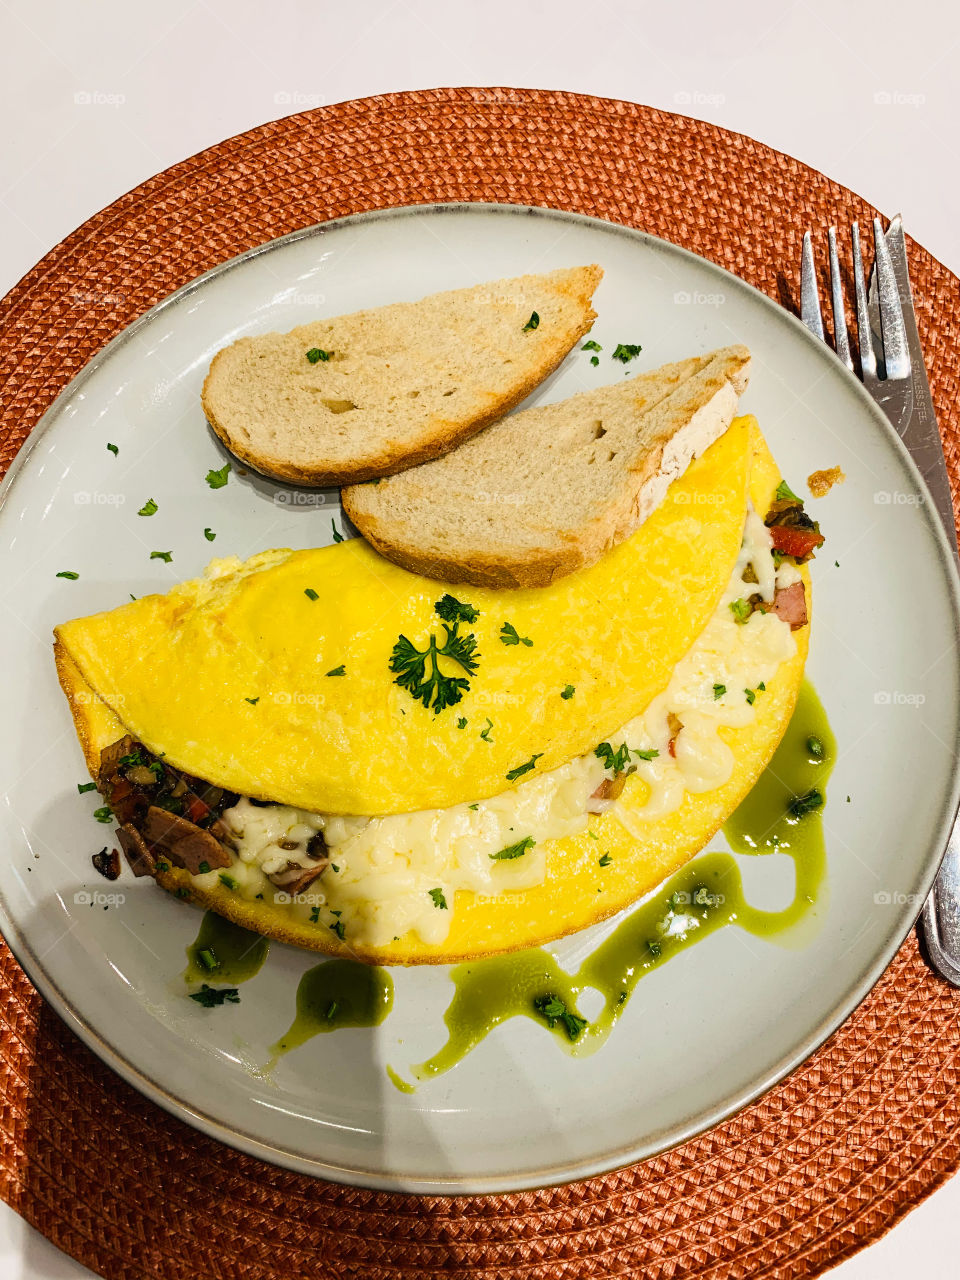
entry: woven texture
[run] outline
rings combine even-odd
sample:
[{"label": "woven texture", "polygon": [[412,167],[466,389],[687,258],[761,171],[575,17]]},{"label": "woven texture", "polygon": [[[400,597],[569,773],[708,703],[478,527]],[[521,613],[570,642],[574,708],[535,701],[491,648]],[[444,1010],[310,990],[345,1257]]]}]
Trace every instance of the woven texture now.
[{"label": "woven texture", "polygon": [[[911,937],[867,1000],[820,1051],[758,1103],[694,1141],[640,1165],[582,1183],[513,1195],[443,1199],[372,1193],[292,1175],[225,1148],[183,1126],[127,1087],[85,1049],[42,1002],[5,948],[0,960],[0,1194],[56,1244],[105,1277],[265,1280],[329,1277],[422,1280],[441,1275],[486,1280],[581,1280],[604,1277],[794,1280],[819,1273],[882,1233],[960,1164],[960,994],[928,973]],[[5,299],[0,310],[0,468],[5,469],[53,397],[110,337],[177,286],[243,250],[305,225],[357,211],[435,201],[495,201],[535,204],[599,216],[662,236],[719,263],[787,305],[793,305],[781,266],[793,275],[803,229],[873,216],[869,205],[822,175],[741,135],[628,103],[561,93],[505,89],[444,89],[354,101],[272,123],[222,143],[152,179],[97,215],[50,253]],[[960,282],[923,249],[910,245],[920,324],[955,494],[958,480],[958,352],[951,335]]]}]

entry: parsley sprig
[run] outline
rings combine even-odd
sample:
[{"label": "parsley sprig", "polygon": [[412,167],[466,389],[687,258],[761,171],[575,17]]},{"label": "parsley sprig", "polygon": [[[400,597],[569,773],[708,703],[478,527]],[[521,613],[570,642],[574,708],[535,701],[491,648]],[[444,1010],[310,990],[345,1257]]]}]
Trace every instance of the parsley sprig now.
[{"label": "parsley sprig", "polygon": [[570,1041],[577,1041],[589,1023],[586,1019],[568,1010],[565,1003],[559,996],[552,994],[535,997],[533,1004],[537,1013],[546,1020],[548,1027],[553,1029],[559,1020],[562,1024]]},{"label": "parsley sprig", "polygon": [[612,771],[616,774],[625,772],[630,762],[630,750],[625,742],[614,752],[609,742],[602,742],[595,749],[594,754],[603,762],[605,769]]},{"label": "parsley sprig", "polygon": [[[460,702],[470,686],[469,678],[478,669],[480,655],[475,634],[460,634],[461,623],[474,623],[479,615],[478,610],[447,593],[433,607],[442,621],[445,637],[442,644],[438,643],[436,635],[431,633],[427,649],[419,649],[402,633],[392,651],[389,667],[396,675],[395,683],[406,690],[426,708],[432,707],[435,714]],[[441,657],[454,662],[465,672],[466,676],[445,674],[440,665]]]}]

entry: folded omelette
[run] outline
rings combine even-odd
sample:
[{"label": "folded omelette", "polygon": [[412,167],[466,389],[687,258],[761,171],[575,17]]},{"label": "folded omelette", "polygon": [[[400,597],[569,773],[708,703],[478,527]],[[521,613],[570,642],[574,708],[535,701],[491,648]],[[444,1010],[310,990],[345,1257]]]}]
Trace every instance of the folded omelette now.
[{"label": "folded omelette", "polygon": [[702,848],[754,784],[785,731],[799,690],[807,648],[810,584],[804,561],[822,538],[780,476],[754,420],[742,417],[687,470],[639,530],[592,566],[546,587],[515,590],[445,587],[387,562],[361,539],[309,551],[276,550],[212,563],[202,578],[56,628],[56,665],[92,775],[119,824],[118,839],[134,871],[259,933],[309,948],[383,964],[439,963],[539,944],[601,920],[642,896]]}]

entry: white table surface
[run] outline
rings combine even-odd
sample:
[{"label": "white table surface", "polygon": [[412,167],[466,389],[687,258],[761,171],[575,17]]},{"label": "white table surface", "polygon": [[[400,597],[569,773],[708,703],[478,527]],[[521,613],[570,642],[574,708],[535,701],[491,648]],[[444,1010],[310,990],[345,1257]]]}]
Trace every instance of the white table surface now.
[{"label": "white table surface", "polygon": [[[565,89],[636,101],[689,114],[747,133],[802,160],[863,195],[889,215],[901,210],[907,230],[954,271],[960,272],[960,148],[955,67],[960,47],[960,10],[939,0],[845,6],[834,0],[673,5],[587,0],[367,0],[363,3],[232,0],[169,0],[160,6],[103,0],[91,6],[63,0],[7,0],[0,5],[0,291],[5,292],[52,246],[95,212],[151,175],[225,137],[304,108],[382,92],[450,85],[502,85]],[[833,1272],[842,1280],[900,1280],[903,1273],[954,1280],[959,1272],[955,1227],[960,1218],[960,1179],[954,1178],[880,1241]],[[61,1253],[0,1203],[0,1279],[5,1280],[75,1280],[92,1274]]]}]

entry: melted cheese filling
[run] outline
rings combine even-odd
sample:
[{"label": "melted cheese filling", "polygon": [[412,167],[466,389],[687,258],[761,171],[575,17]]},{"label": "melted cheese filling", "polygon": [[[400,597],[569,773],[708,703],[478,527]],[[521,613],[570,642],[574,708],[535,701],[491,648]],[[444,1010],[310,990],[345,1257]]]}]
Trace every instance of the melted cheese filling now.
[{"label": "melted cheese filling", "polygon": [[[501,795],[471,804],[372,819],[310,813],[282,805],[258,806],[243,798],[222,817],[236,835],[237,851],[225,881],[245,899],[264,897],[287,906],[295,915],[370,946],[384,946],[413,929],[426,944],[442,944],[449,930],[457,890],[490,896],[537,885],[545,879],[547,842],[586,830],[592,794],[610,774],[593,751],[541,776],[533,776]],[[796,567],[787,560],[774,569],[770,536],[758,513],[749,509],[741,552],[720,604],[698,640],[679,663],[667,688],[637,717],[608,739],[614,751],[625,743],[632,751],[657,752],[648,760],[630,757],[649,792],[643,807],[626,812],[617,801],[614,814],[636,838],[643,839],[643,818],[657,818],[678,808],[687,792],[702,794],[728,782],[736,759],[717,731],[724,726],[743,727],[753,720],[758,687],[773,680],[780,665],[797,651],[790,627],[773,613],[753,612],[745,623],[737,622],[730,603],[757,593],[769,603],[777,590],[800,580]],[[292,864],[308,867],[315,865],[305,852],[308,840],[322,831],[331,863],[301,894],[290,896],[267,878]],[[193,878],[199,887],[213,888],[224,873],[213,871]],[[517,857],[495,857],[528,838],[535,842]],[[297,845],[293,850],[279,847],[280,840]]]}]

